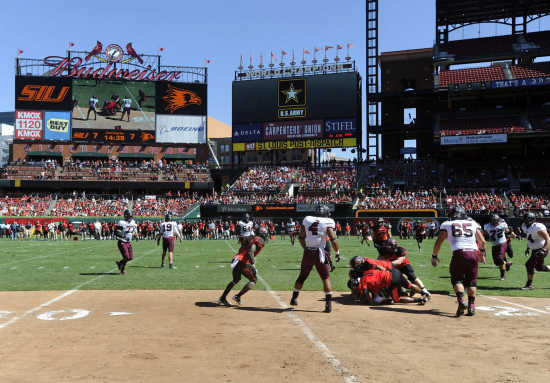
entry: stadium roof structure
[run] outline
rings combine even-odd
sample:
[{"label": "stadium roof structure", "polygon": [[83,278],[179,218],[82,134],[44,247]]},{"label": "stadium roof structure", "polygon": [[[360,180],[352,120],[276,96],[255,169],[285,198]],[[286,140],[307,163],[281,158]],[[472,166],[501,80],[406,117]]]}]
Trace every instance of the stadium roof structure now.
[{"label": "stadium roof structure", "polygon": [[471,24],[515,17],[533,16],[531,19],[550,14],[550,2],[547,0],[436,0],[436,21],[438,25]]}]

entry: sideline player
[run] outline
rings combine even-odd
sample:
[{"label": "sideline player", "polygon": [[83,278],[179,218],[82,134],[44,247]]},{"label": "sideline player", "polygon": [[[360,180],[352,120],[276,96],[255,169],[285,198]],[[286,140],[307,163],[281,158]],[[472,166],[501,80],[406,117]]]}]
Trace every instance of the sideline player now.
[{"label": "sideline player", "polygon": [[332,298],[332,289],[330,279],[330,274],[329,259],[323,250],[325,248],[327,235],[335,253],[337,262],[340,260],[339,247],[335,230],[335,223],[333,219],[329,218],[330,212],[329,207],[325,205],[320,205],[316,208],[318,216],[306,216],[303,221],[298,237],[303,250],[303,256],[301,264],[301,271],[295,283],[291,300],[289,305],[296,306],[298,297],[301,289],[314,265],[323,283],[325,295],[325,308],[324,312],[330,313],[332,308],[331,302]]},{"label": "sideline player", "polygon": [[536,222],[536,218],[534,213],[530,212],[524,215],[523,220],[522,229],[527,238],[527,248],[524,255],[529,255],[529,250],[531,251],[531,255],[525,264],[527,272],[527,280],[526,285],[521,289],[526,290],[533,290],[534,288],[533,282],[535,271],[546,272],[550,272],[550,266],[544,264],[544,258],[547,256],[550,245],[550,237],[544,224]]},{"label": "sideline player", "polygon": [[99,101],[94,94],[89,100],[89,106],[86,120],[88,120],[91,112],[95,113],[94,114],[94,120],[98,119],[97,118],[97,105]]},{"label": "sideline player", "polygon": [[506,232],[508,229],[508,224],[496,214],[492,214],[489,223],[484,225],[484,231],[488,240],[492,243],[492,256],[494,264],[500,269],[500,280],[506,280],[506,272],[510,270],[512,263],[506,260],[508,242],[506,236]]},{"label": "sideline player", "polygon": [[[467,308],[469,317],[475,315],[475,307],[476,289],[478,270],[478,264],[485,252],[485,240],[480,227],[474,220],[467,219],[465,210],[461,207],[456,207],[451,211],[450,220],[445,221],[441,226],[439,235],[434,245],[432,257],[432,266],[436,267],[439,262],[438,254],[444,240],[448,238],[452,252],[450,267],[451,282],[456,293],[458,305],[456,317],[462,316]],[[464,287],[467,287],[468,301],[467,306],[464,300]]]},{"label": "sideline player", "polygon": [[231,290],[240,280],[243,274],[249,281],[241,290],[237,295],[233,296],[233,300],[239,305],[241,304],[241,298],[243,295],[254,287],[257,279],[256,275],[255,260],[256,257],[267,243],[269,235],[267,230],[265,227],[261,227],[258,231],[258,235],[251,238],[247,242],[246,246],[241,247],[239,251],[234,257],[231,265],[233,278],[228,284],[218,301],[219,305],[230,306],[232,305],[227,301],[227,296]]},{"label": "sideline player", "polygon": [[361,227],[361,236],[362,234],[361,244],[365,243],[364,242],[370,247],[370,242],[372,239],[370,228],[368,222],[364,222]]},{"label": "sideline player", "polygon": [[178,228],[177,222],[172,221],[170,212],[165,215],[165,221],[161,223],[160,227],[160,231],[157,237],[157,247],[160,243],[160,238],[163,237],[162,253],[161,268],[165,266],[165,259],[167,250],[169,254],[169,268],[174,269],[176,268],[173,261],[174,242],[176,235],[179,239],[181,243],[182,239],[182,235]]},{"label": "sideline player", "polygon": [[121,260],[116,262],[121,274],[126,274],[125,269],[126,263],[133,259],[133,250],[131,244],[133,236],[136,232],[137,227],[136,223],[132,217],[130,210],[126,209],[124,212],[124,219],[119,221],[115,230],[115,236],[117,240],[117,245],[120,252],[122,256]]},{"label": "sideline player", "polygon": [[290,241],[292,245],[293,247],[295,243],[296,230],[295,232],[296,227],[296,223],[292,220],[292,217],[286,225],[286,229],[289,236]]},{"label": "sideline player", "polygon": [[126,97],[122,99],[123,109],[120,120],[122,121],[124,117],[125,114],[127,114],[127,122],[131,121],[130,120],[131,105],[132,101],[127,95]]},{"label": "sideline player", "polygon": [[415,231],[415,240],[416,240],[419,252],[421,252],[421,245],[423,240],[425,239],[427,226],[423,223],[421,221],[417,221],[416,220],[414,229]]}]

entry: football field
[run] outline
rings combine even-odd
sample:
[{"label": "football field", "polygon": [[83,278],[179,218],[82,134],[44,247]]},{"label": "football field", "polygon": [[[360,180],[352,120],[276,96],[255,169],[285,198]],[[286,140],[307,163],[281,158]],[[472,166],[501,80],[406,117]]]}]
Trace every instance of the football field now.
[{"label": "football field", "polygon": [[[456,303],[448,277],[449,248],[445,244],[438,269],[429,264],[434,240],[426,240],[420,253],[414,241],[403,241],[418,275],[435,296],[426,306],[399,304],[371,307],[353,304],[347,291],[348,259],[354,255],[375,256],[375,249],[362,245],[355,239],[340,241],[343,259],[331,276],[335,292],[332,314],[323,314],[324,299],[319,278],[313,270],[296,307],[288,308],[292,286],[299,272],[301,253],[298,242],[293,248],[287,240],[271,240],[257,258],[259,278],[256,288],[243,297],[242,306],[222,307],[214,303],[231,277],[230,264],[237,241],[176,241],[175,257],[177,269],[160,268],[160,249],[153,240],[134,242],[134,260],[127,265],[127,275],[119,275],[114,261],[120,258],[114,241],[0,241],[3,251],[0,257],[0,330],[2,336],[0,381],[5,382],[238,382],[247,381],[270,382],[398,382],[414,380],[425,382],[453,382],[459,379],[471,382],[545,382],[550,372],[550,353],[544,329],[550,315],[550,273],[537,273],[534,291],[519,290],[525,281],[524,241],[514,241],[515,262],[506,281],[501,281],[491,260],[480,268],[478,311],[475,317],[454,318]],[[234,288],[235,294],[243,283]]]}]

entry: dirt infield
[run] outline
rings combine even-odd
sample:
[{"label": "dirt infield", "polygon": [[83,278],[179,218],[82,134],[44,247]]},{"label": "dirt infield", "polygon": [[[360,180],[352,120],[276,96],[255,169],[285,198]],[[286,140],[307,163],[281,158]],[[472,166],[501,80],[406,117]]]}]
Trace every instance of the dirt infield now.
[{"label": "dirt infield", "polygon": [[13,382],[320,382],[547,382],[550,375],[550,338],[545,326],[550,318],[550,300],[542,299],[478,297],[478,314],[474,317],[454,318],[455,302],[453,297],[438,295],[426,306],[396,305],[372,308],[348,304],[345,294],[336,293],[333,314],[323,314],[322,292],[302,292],[296,310],[288,311],[273,297],[278,295],[283,303],[288,301],[290,292],[252,291],[243,298],[243,307],[229,308],[213,305],[220,292],[214,291],[82,291],[70,292],[48,291],[44,292],[0,292],[0,382]]}]

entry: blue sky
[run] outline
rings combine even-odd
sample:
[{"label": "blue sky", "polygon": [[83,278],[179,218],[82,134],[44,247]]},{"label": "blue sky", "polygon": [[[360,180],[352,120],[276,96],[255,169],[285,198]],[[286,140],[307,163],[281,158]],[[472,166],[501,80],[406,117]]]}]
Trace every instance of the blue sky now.
[{"label": "blue sky", "polygon": [[[365,68],[365,0],[291,0],[265,1],[252,0],[146,1],[114,2],[110,1],[63,1],[47,2],[35,0],[5,2],[2,7],[3,16],[0,31],[3,51],[0,62],[0,111],[14,110],[14,59],[19,48],[25,52],[20,57],[40,58],[50,55],[63,55],[70,40],[77,45],[72,49],[89,50],[98,39],[104,44],[115,43],[124,46],[131,41],[139,53],[156,53],[160,47],[164,48],[163,59],[164,64],[202,66],[206,58],[210,59],[208,105],[209,115],[226,123],[231,124],[231,82],[242,53],[246,59],[252,55],[255,65],[259,63],[260,52],[269,57],[271,49],[279,55],[281,50],[301,52],[303,48],[312,49],[317,46],[353,43],[351,54],[364,78]],[[385,51],[429,47],[433,45],[434,37],[435,0],[380,0],[380,50]],[[477,38],[477,28],[468,32]],[[495,28],[491,26],[487,31],[492,34]]]}]

